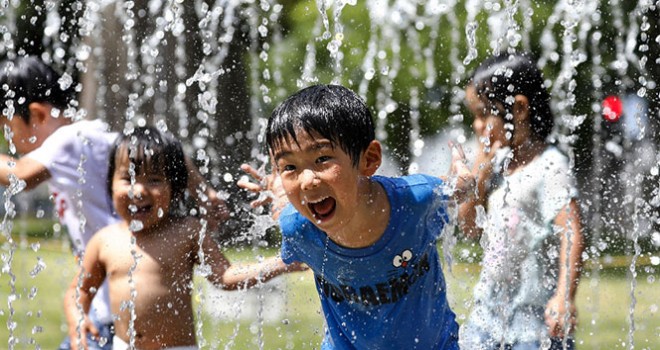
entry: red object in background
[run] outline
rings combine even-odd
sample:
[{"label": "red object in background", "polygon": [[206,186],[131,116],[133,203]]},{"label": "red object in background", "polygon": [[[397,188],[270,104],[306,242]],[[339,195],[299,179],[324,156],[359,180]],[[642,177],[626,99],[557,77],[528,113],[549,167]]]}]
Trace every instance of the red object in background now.
[{"label": "red object in background", "polygon": [[607,97],[603,101],[602,106],[603,118],[610,122],[615,122],[619,120],[622,114],[623,110],[623,104],[620,98],[612,95]]}]

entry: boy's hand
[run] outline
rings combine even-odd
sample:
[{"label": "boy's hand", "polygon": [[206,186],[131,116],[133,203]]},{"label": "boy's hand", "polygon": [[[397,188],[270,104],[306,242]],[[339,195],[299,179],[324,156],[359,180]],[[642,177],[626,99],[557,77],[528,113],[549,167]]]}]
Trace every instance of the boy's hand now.
[{"label": "boy's hand", "polygon": [[550,299],[546,306],[545,315],[545,322],[548,327],[549,335],[556,338],[564,338],[565,334],[570,334],[575,327],[577,322],[577,311],[574,302],[571,300],[567,300],[561,295],[557,294]]},{"label": "boy's hand", "polygon": [[458,202],[463,202],[474,190],[476,184],[475,177],[467,166],[467,160],[461,146],[450,141],[449,144],[452,153],[452,157],[450,173],[450,178],[455,179],[456,181],[453,194]]},{"label": "boy's hand", "polygon": [[94,339],[98,339],[99,335],[99,331],[86,314],[83,321],[80,325],[80,334],[78,334],[77,326],[75,327],[69,327],[69,337],[71,348],[71,350],[84,350],[88,349],[87,338],[87,334],[90,334]]},{"label": "boy's hand", "polygon": [[255,208],[267,205],[272,203],[273,219],[277,220],[280,212],[286,205],[288,203],[288,199],[284,190],[281,179],[277,174],[268,174],[262,175],[258,170],[247,164],[242,164],[240,168],[258,182],[258,183],[243,180],[239,180],[236,184],[240,187],[251,192],[258,194],[258,198],[250,203],[251,207]]}]

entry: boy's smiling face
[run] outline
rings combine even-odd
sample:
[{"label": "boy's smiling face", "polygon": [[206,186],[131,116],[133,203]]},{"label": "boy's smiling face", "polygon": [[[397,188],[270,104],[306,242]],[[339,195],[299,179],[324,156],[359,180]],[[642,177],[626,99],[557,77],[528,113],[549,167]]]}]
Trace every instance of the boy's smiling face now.
[{"label": "boy's smiling face", "polygon": [[351,157],[337,145],[314,132],[310,134],[303,131],[297,131],[297,142],[291,139],[283,140],[276,149],[272,150],[272,155],[277,171],[281,175],[282,184],[289,200],[296,209],[323,231],[330,234],[335,233],[350,227],[358,227],[363,224],[359,218],[360,206],[364,201],[364,187],[360,185],[366,177],[372,175],[377,166],[373,169],[367,166],[370,162],[364,159],[367,152],[363,152],[358,166],[354,166]]}]

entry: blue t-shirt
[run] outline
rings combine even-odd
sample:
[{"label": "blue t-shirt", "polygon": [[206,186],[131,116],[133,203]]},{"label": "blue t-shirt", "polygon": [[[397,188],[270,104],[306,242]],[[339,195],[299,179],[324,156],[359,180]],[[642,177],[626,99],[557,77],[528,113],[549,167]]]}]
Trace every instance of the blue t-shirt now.
[{"label": "blue t-shirt", "polygon": [[388,226],[380,239],[369,247],[355,249],[342,247],[331,241],[327,235],[289,205],[280,216],[282,235],[282,259],[288,263],[298,261],[306,263],[313,271],[325,318],[327,327],[322,349],[457,349],[458,328],[454,314],[447,303],[445,282],[436,245],[436,241],[448,218],[446,211],[446,196],[442,194],[442,180],[421,174],[396,178],[376,176],[371,177],[384,188],[390,202],[391,211]]}]

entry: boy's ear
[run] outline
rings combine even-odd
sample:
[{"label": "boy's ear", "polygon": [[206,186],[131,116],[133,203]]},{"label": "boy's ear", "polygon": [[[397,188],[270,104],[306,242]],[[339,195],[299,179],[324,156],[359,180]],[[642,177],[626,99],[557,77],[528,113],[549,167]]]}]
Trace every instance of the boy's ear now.
[{"label": "boy's ear", "polygon": [[382,150],[380,142],[374,139],[369,145],[365,151],[363,152],[359,166],[361,175],[368,176],[373,176],[380,166],[382,162]]},{"label": "boy's ear", "polygon": [[32,102],[27,106],[30,114],[30,123],[40,124],[46,121],[50,117],[52,106],[51,108],[50,104],[39,102]]}]

